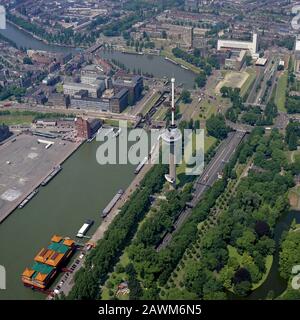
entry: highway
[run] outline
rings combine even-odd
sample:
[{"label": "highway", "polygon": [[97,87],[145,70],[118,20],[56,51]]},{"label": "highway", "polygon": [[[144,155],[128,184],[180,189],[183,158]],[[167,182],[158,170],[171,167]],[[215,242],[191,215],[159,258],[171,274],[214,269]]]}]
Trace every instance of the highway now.
[{"label": "highway", "polygon": [[[195,189],[191,203],[191,207],[194,207],[201,199],[204,193],[218,178],[218,174],[222,172],[226,164],[234,153],[244,137],[246,133],[245,131],[236,131],[235,133],[230,133],[227,139],[222,142],[218,149],[216,154],[205,169],[201,176],[197,180],[195,183],[194,188]],[[186,208],[180,215],[174,225],[174,231],[171,233],[167,233],[158,247],[157,246],[157,251],[159,251],[168,245],[171,240],[174,233],[181,227],[184,222],[192,212],[192,208]]]},{"label": "highway", "polygon": [[256,67],[256,78],[248,97],[247,102],[247,103],[251,105],[254,104],[258,94],[257,91],[256,91],[264,75],[264,72],[265,68],[263,67]]}]

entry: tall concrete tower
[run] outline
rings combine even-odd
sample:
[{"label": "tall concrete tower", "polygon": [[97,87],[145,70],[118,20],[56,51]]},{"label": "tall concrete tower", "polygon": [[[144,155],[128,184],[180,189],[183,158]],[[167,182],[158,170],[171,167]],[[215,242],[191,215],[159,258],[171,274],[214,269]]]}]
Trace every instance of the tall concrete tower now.
[{"label": "tall concrete tower", "polygon": [[6,29],[6,14],[5,7],[0,5],[0,29]]},{"label": "tall concrete tower", "polygon": [[172,117],[171,124],[167,130],[162,134],[162,138],[165,143],[170,146],[169,163],[169,174],[164,175],[166,179],[175,189],[176,185],[176,167],[175,150],[175,146],[177,141],[181,140],[181,132],[177,127],[175,123],[175,78],[171,78],[172,92]]},{"label": "tall concrete tower", "polygon": [[258,35],[255,31],[253,34],[252,49],[252,55],[257,53],[258,49]]}]

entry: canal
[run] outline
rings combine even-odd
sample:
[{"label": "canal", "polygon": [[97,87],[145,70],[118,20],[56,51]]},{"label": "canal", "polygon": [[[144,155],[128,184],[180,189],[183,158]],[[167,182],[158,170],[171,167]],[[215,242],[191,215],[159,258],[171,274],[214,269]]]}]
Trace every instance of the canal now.
[{"label": "canal", "polygon": [[183,84],[184,88],[193,89],[195,79],[196,75],[192,72],[188,70],[184,69],[177,65],[171,62],[164,59],[163,57],[154,55],[146,55],[128,54],[116,51],[102,50],[102,56],[106,59],[114,59],[124,64],[128,68],[132,70],[142,70],[143,73],[153,74],[154,77],[158,78],[169,77],[167,78],[175,77],[177,84]]},{"label": "canal", "polygon": [[126,189],[134,177],[134,165],[109,165],[101,166],[96,161],[96,150],[100,143],[95,141],[91,143],[86,143],[63,164],[63,169],[46,187],[40,188],[39,194],[26,206],[22,209],[18,209],[9,216],[0,226],[0,264],[6,268],[7,276],[7,290],[0,290],[0,299],[44,299],[45,295],[24,287],[21,281],[21,275],[25,267],[30,267],[33,263],[33,259],[40,249],[48,245],[52,236],[56,234],[70,237],[74,239],[78,231],[86,219],[93,219],[95,223],[87,235],[92,235],[101,222],[100,215],[104,208],[120,188]]},{"label": "canal", "polygon": [[[114,59],[124,64],[128,68],[132,70],[136,70],[140,69],[143,73],[153,74],[154,77],[160,78],[167,77],[167,78],[176,77],[177,84],[182,83],[187,89],[192,89],[194,85],[194,80],[196,76],[194,73],[170,62],[160,56],[150,55],[144,55],[126,54],[115,51],[103,50],[102,52],[103,58],[110,59]],[[29,48],[39,50],[57,52],[70,52],[77,53],[80,49],[71,48],[52,45],[47,44],[34,38],[30,35],[7,22],[7,30],[0,30],[0,33],[7,38],[15,42],[18,47]]]},{"label": "canal", "polygon": [[6,25],[6,29],[4,30],[1,29],[0,32],[3,36],[11,40],[16,44],[18,48],[25,48],[29,49],[46,51],[57,52],[78,52],[78,49],[58,46],[53,45],[49,45],[45,43],[44,42],[34,38],[29,34],[19,29],[10,23],[8,22]]},{"label": "canal", "polygon": [[253,300],[265,299],[270,291],[273,291],[274,297],[278,297],[285,291],[287,287],[287,283],[284,279],[280,277],[279,268],[279,262],[280,242],[284,231],[289,231],[292,221],[295,219],[298,224],[300,223],[300,211],[290,211],[283,215],[279,220],[275,228],[274,232],[274,236],[276,245],[276,249],[273,258],[273,263],[267,278],[262,285],[250,294],[246,299]]}]

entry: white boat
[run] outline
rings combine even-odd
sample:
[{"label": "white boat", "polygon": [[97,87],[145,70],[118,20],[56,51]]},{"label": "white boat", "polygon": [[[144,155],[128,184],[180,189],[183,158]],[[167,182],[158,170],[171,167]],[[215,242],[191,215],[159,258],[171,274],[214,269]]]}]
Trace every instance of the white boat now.
[{"label": "white boat", "polygon": [[83,238],[84,236],[92,225],[93,225],[94,221],[92,220],[87,220],[83,225],[78,232],[76,236],[79,238]]}]

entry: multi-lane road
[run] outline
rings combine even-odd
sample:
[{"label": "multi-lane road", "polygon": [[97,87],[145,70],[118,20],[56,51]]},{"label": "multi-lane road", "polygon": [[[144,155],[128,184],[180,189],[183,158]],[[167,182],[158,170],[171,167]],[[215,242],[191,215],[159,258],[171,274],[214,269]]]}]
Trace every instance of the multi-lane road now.
[{"label": "multi-lane road", "polygon": [[[191,202],[191,207],[194,207],[200,200],[206,190],[217,180],[219,175],[223,170],[226,164],[230,159],[243,139],[246,133],[245,131],[235,131],[237,132],[230,133],[227,139],[222,142],[218,149],[216,154],[204,170],[202,174],[195,183],[194,187],[194,191],[193,198]],[[157,248],[157,251],[159,251],[168,245],[171,240],[173,235],[181,226],[191,213],[192,209],[187,207],[180,215],[174,225],[174,231],[171,233],[167,233],[160,244]]]}]

